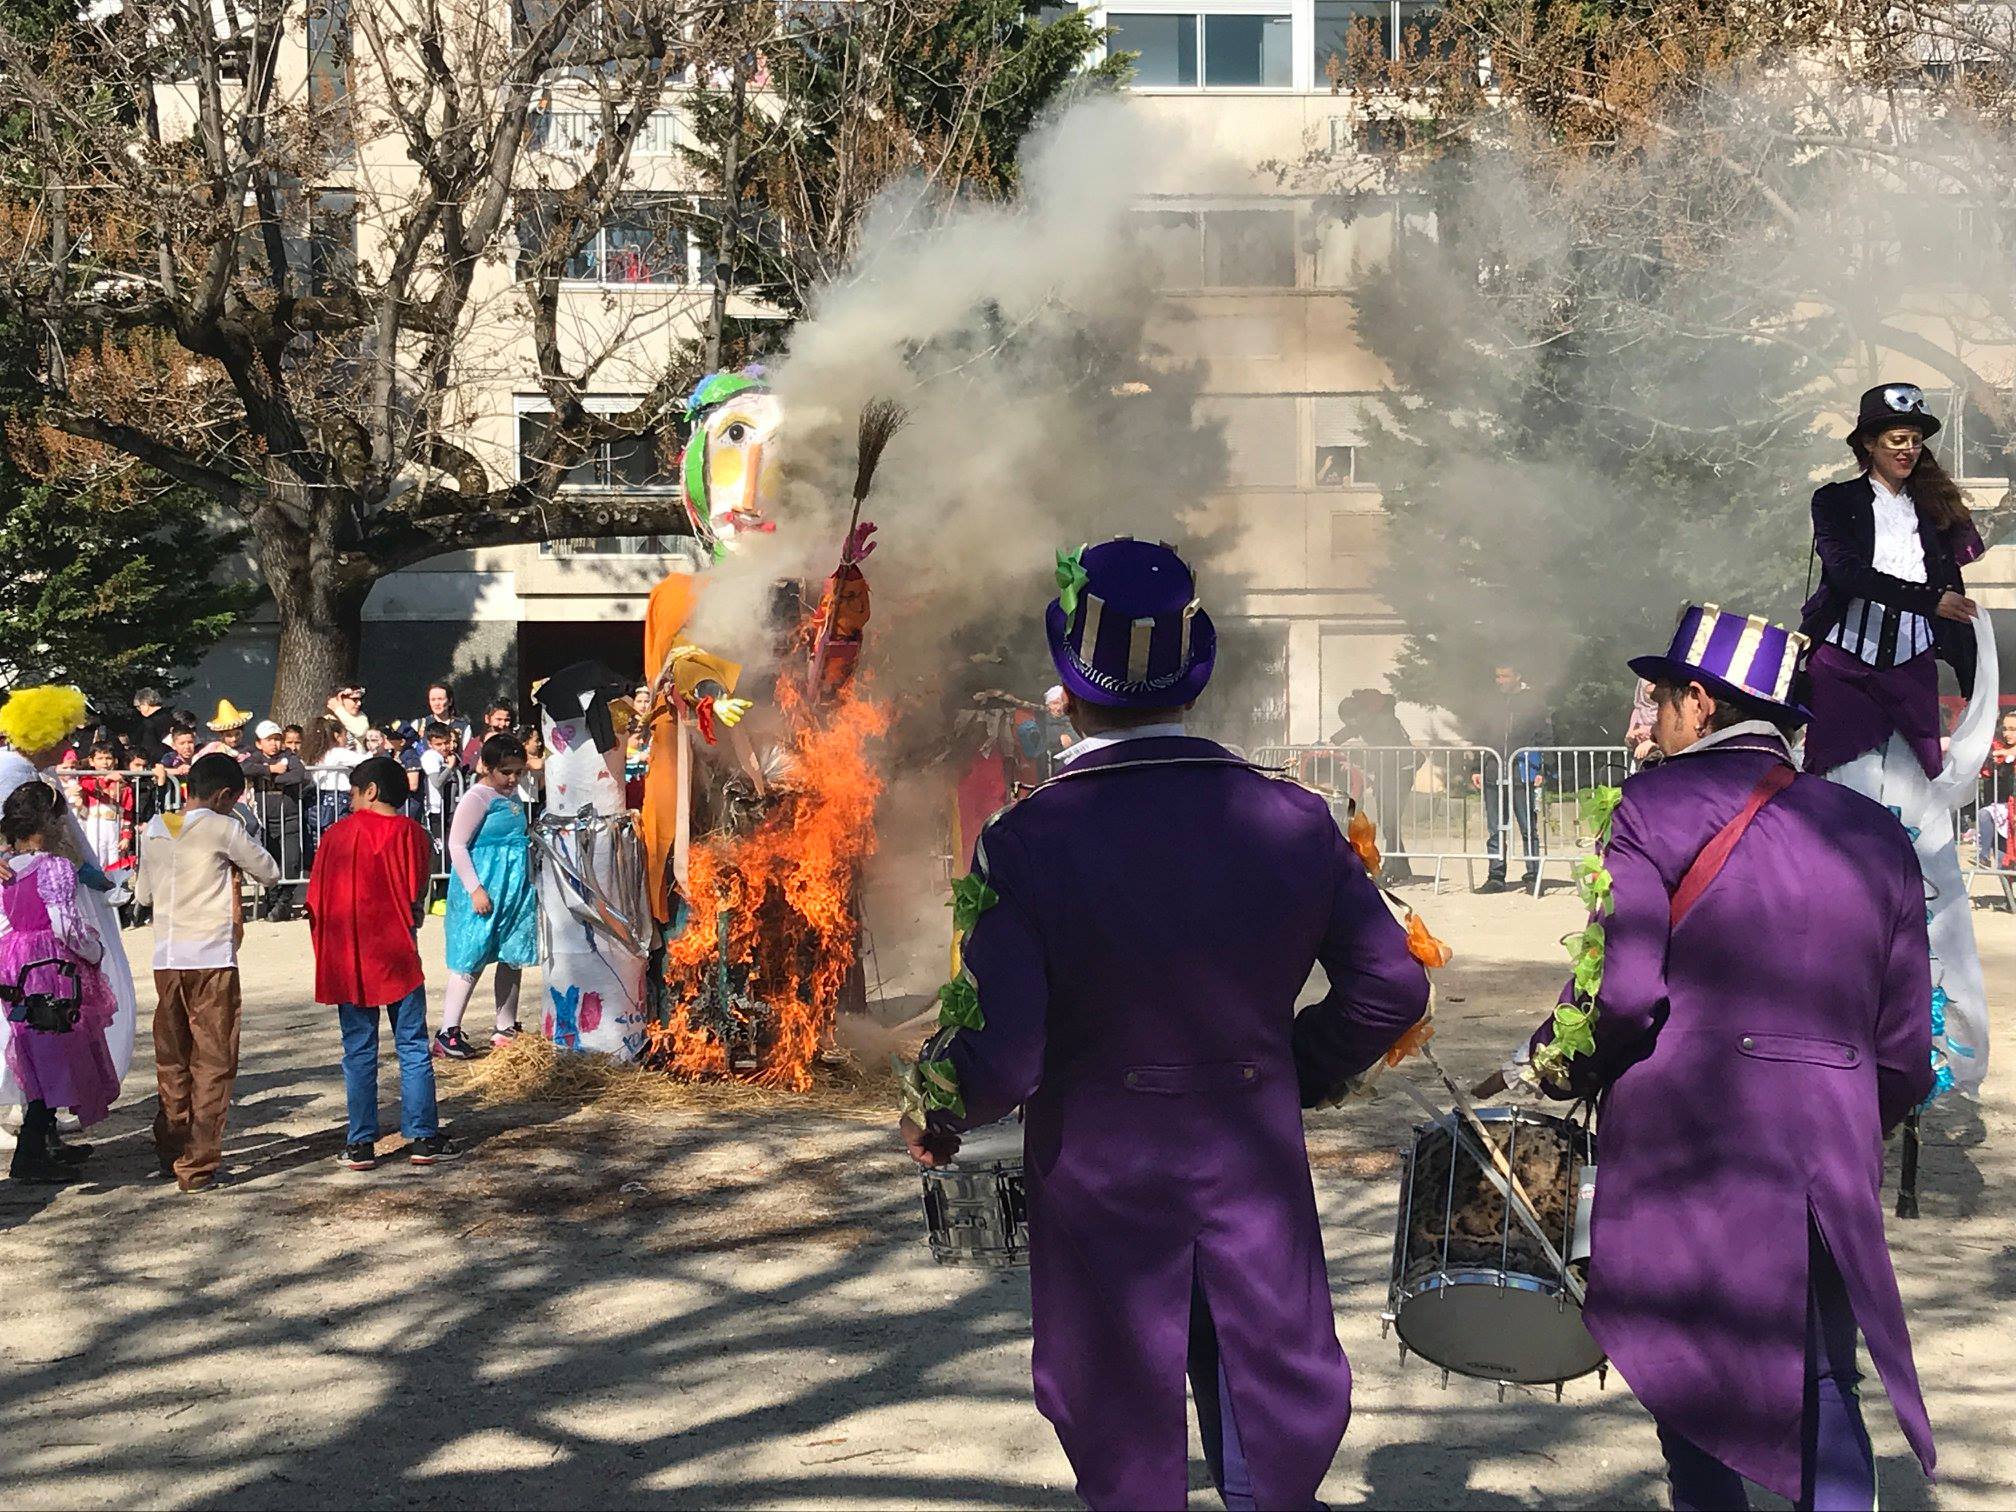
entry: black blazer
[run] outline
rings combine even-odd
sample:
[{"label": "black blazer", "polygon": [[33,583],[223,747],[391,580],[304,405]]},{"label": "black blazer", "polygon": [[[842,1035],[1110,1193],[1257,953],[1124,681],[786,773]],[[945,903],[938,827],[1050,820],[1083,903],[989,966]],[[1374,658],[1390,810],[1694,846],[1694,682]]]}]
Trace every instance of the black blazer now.
[{"label": "black blazer", "polygon": [[1954,668],[1964,694],[1971,696],[1976,662],[1975,634],[1971,626],[1937,617],[1936,610],[1943,592],[1965,593],[1961,567],[1982,554],[1981,540],[1971,526],[1941,533],[1920,515],[1919,531],[1924,550],[1927,582],[1914,584],[1874,569],[1874,490],[1866,474],[1817,488],[1811,503],[1815,551],[1822,565],[1819,587],[1802,608],[1801,630],[1817,645],[1840,623],[1852,599],[1864,599],[1924,616],[1932,628],[1935,654]]}]

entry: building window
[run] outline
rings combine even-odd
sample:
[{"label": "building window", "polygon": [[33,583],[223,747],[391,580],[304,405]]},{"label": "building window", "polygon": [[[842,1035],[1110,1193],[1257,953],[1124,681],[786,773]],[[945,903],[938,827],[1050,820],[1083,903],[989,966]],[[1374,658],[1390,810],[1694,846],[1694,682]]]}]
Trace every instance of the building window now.
[{"label": "building window", "polygon": [[1376,398],[1352,395],[1318,395],[1312,399],[1313,479],[1316,487],[1337,489],[1372,488],[1377,486],[1370,446],[1378,415]]},{"label": "building window", "polygon": [[1446,58],[1453,50],[1453,39],[1436,33],[1443,7],[1435,0],[1313,0],[1312,77],[1318,86],[1347,82],[1351,63],[1364,58],[1417,60],[1439,53]]},{"label": "building window", "polygon": [[1211,208],[1142,211],[1137,214],[1145,251],[1158,269],[1160,286],[1173,289],[1235,288],[1294,288],[1296,281],[1293,209]]},{"label": "building window", "polygon": [[344,189],[313,190],[309,198],[307,269],[310,292],[320,297],[350,289],[355,283],[357,252],[357,203],[355,191]]},{"label": "building window", "polygon": [[348,0],[311,0],[306,15],[305,37],[308,57],[306,80],[308,105],[312,113],[331,113],[339,127],[347,128],[351,51]]},{"label": "building window", "polygon": [[[680,439],[674,430],[668,429],[609,439],[596,444],[578,461],[563,472],[558,486],[564,492],[639,493],[676,490]],[[550,429],[550,411],[543,401],[521,401],[517,415],[519,478],[527,478]],[[585,405],[592,411],[610,414],[623,414],[635,405],[633,400],[589,398]]]},{"label": "building window", "polygon": [[[592,0],[569,21],[565,34],[552,42],[548,58],[552,70],[584,75],[612,72],[620,66],[641,67],[642,58],[619,59],[612,54],[625,49],[634,55],[638,44],[650,41],[643,11],[636,0]],[[523,52],[539,37],[559,7],[559,0],[511,0],[511,34],[513,51]],[[685,66],[675,57],[670,62],[672,79],[685,78]]]},{"label": "building window", "polygon": [[1955,402],[1955,390],[1926,388],[1926,407],[1943,421],[1941,432],[1930,441],[1934,454],[1950,474],[1958,478],[2004,480],[2008,475],[2008,460],[1999,441],[1995,423],[1977,403],[1960,408]]},{"label": "building window", "polygon": [[1425,198],[1366,195],[1337,206],[1324,208],[1314,218],[1313,238],[1316,251],[1314,277],[1317,288],[1354,288],[1366,274],[1388,267],[1396,257],[1418,256],[1439,239],[1438,213]]},{"label": "building window", "polygon": [[1288,88],[1292,83],[1292,19],[1287,13],[1139,12],[1110,12],[1106,19],[1112,33],[1108,41],[1109,53],[1136,53],[1134,83],[1140,87],[1213,88]]},{"label": "building window", "polygon": [[[693,212],[693,200],[683,196],[630,194],[617,196],[604,223],[570,251],[560,270],[562,279],[606,284],[676,286],[695,282],[691,242],[684,220]],[[530,195],[520,209],[517,229],[520,278],[532,277],[532,261],[544,250],[553,227],[555,195]]]}]

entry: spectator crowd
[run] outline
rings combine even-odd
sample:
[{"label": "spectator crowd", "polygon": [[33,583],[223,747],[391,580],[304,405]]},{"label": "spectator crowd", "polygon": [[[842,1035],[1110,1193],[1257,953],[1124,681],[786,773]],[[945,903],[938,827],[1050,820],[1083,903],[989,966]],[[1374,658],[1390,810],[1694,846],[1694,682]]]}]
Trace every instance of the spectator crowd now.
[{"label": "spectator crowd", "polygon": [[[351,684],[332,689],[321,713],[303,724],[278,724],[220,699],[207,719],[193,709],[170,707],[158,691],[144,688],[133,699],[134,717],[121,728],[106,720],[84,727],[63,755],[58,773],[98,866],[114,880],[130,884],[139,838],[156,814],[183,808],[190,771],[205,755],[222,754],[238,765],[247,781],[237,815],[278,866],[278,878],[264,889],[257,908],[260,918],[287,919],[299,911],[321,837],[349,811],[352,774],[366,760],[384,756],[402,768],[407,786],[394,811],[423,825],[431,840],[432,910],[444,909],[448,831],[457,803],[477,779],[481,749],[491,736],[510,735],[524,755],[516,796],[536,809],[545,754],[536,721],[521,726],[510,702],[492,701],[475,720],[463,714],[450,683],[429,684],[424,711],[406,719],[375,720],[365,712],[366,688]],[[124,886],[118,894],[129,924],[146,916]]]}]

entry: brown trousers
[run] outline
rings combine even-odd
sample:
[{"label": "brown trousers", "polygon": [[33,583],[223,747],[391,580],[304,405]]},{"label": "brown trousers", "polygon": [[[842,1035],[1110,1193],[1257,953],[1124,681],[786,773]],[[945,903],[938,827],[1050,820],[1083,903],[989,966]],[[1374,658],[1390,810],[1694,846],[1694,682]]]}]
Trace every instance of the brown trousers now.
[{"label": "brown trousers", "polygon": [[223,1134],[239,1057],[241,1009],[240,977],[236,968],[156,970],[157,1005],[153,1024],[159,1099],[153,1134],[159,1159],[164,1169],[171,1166],[180,1183],[215,1174],[221,1163]]}]

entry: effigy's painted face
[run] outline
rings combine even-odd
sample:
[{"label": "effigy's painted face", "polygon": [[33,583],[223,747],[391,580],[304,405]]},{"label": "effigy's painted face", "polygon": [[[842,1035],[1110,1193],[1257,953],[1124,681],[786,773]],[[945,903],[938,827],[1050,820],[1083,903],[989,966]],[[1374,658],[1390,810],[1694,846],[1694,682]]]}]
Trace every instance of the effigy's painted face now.
[{"label": "effigy's painted face", "polygon": [[778,499],[781,473],[777,442],[781,409],[774,394],[753,388],[727,399],[704,416],[695,443],[704,444],[704,470],[707,512],[714,531],[723,541],[750,532],[768,533],[776,528],[769,514]]}]

